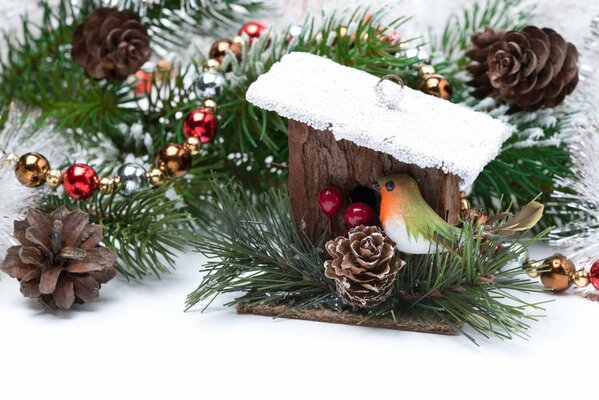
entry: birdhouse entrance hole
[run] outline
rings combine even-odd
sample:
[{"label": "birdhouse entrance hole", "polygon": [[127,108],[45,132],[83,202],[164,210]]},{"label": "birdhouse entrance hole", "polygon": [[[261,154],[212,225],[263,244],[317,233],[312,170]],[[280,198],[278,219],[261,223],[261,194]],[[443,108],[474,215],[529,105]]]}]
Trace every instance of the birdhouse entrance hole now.
[{"label": "birdhouse entrance hole", "polygon": [[356,186],[350,194],[350,199],[352,203],[357,202],[361,202],[366,204],[370,206],[373,210],[377,208],[379,201],[378,196],[374,190],[365,186]]}]

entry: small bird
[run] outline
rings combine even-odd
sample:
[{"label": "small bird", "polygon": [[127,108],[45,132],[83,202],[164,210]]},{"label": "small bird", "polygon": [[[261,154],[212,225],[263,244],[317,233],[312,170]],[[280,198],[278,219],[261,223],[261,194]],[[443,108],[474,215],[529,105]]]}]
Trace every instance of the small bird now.
[{"label": "small bird", "polygon": [[[460,238],[461,228],[453,226],[440,217],[426,202],[422,196],[415,180],[410,176],[404,173],[397,173],[381,179],[374,185],[381,193],[380,214],[380,221],[385,232],[396,244],[396,248],[403,253],[412,254],[429,254],[444,251],[448,243],[453,243]],[[483,234],[494,235],[509,235],[532,228],[542,217],[543,205],[534,201],[526,205],[518,214],[502,213],[489,220],[488,225],[483,226]],[[507,218],[504,222],[496,224],[491,223]]]}]

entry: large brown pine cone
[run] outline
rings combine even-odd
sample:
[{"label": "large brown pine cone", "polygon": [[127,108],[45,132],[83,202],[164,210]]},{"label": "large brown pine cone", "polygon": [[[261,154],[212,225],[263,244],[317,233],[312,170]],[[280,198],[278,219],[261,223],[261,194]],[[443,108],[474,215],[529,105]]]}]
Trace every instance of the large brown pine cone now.
[{"label": "large brown pine cone", "polygon": [[578,82],[578,70],[577,66],[578,54],[576,47],[571,43],[567,43],[560,34],[549,28],[540,29],[534,26],[528,26],[520,32],[516,31],[501,32],[497,34],[489,27],[482,32],[474,34],[471,38],[473,46],[466,54],[475,62],[467,67],[473,78],[467,83],[475,89],[472,93],[476,98],[494,97],[525,111],[534,111],[544,107],[554,107],[561,103],[575,88]]},{"label": "large brown pine cone", "polygon": [[403,265],[403,261],[396,257],[394,244],[377,226],[359,226],[350,230],[347,237],[339,237],[326,243],[325,249],[334,259],[325,261],[325,276],[335,280],[337,291],[340,295],[344,303],[355,307],[372,308],[384,301],[393,289],[396,273]]},{"label": "large brown pine cone", "polygon": [[87,74],[96,79],[105,79],[124,80],[130,75],[138,71],[141,67],[151,57],[150,39],[146,29],[142,24],[138,15],[131,11],[120,11],[110,8],[99,8],[94,11],[85,21],[76,28],[73,34],[71,54],[74,62],[84,68]]},{"label": "large brown pine cone", "polygon": [[89,223],[88,214],[82,211],[69,212],[67,208],[63,206],[54,211],[48,220],[39,210],[29,209],[25,220],[14,222],[14,235],[21,245],[10,247],[0,269],[12,277],[19,280],[22,294],[26,297],[38,298],[41,303],[53,309],[70,309],[75,302],[81,304],[98,297],[100,286],[113,278],[117,274],[113,266],[117,258],[111,251],[98,245],[102,239],[102,226]]}]

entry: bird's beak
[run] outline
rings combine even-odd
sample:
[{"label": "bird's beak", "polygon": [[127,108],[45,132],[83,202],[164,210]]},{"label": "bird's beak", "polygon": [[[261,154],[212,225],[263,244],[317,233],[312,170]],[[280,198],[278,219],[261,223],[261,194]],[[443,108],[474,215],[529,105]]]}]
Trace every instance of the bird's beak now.
[{"label": "bird's beak", "polygon": [[380,192],[380,184],[377,182],[376,182],[372,184],[372,187],[375,191]]}]

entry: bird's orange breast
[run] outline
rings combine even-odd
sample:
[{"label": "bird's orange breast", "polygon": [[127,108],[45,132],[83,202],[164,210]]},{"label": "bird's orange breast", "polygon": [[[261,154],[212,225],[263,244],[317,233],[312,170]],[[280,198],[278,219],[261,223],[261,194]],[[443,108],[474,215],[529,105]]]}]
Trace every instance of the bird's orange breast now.
[{"label": "bird's orange breast", "polygon": [[385,221],[392,220],[396,218],[401,216],[401,210],[400,206],[402,199],[400,195],[396,193],[391,192],[381,191],[380,216],[381,223],[385,224]]}]

